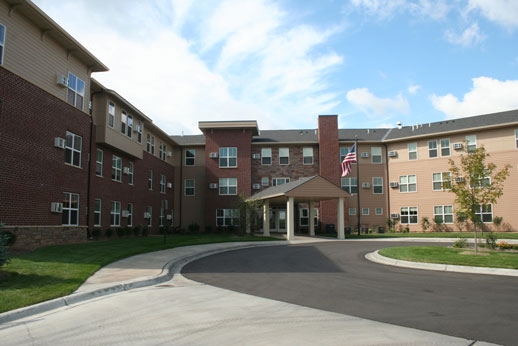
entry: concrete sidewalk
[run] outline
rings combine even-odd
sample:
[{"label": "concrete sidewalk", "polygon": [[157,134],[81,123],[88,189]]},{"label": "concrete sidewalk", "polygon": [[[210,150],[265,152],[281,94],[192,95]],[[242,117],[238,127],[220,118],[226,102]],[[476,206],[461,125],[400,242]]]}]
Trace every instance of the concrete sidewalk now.
[{"label": "concrete sidewalk", "polygon": [[[189,305],[175,305],[176,310],[182,306],[175,314],[188,316],[196,312],[197,316],[191,327],[196,329],[196,325],[210,325],[218,315],[221,320],[232,321],[233,330],[220,326],[207,332],[209,338],[201,342],[199,335],[185,336],[183,344],[209,345],[234,343],[241,337],[241,344],[253,345],[274,344],[311,344],[342,345],[346,339],[346,344],[351,345],[490,345],[485,343],[371,321],[350,316],[327,312],[242,294],[193,282],[183,277],[180,273],[182,267],[191,261],[216,253],[249,247],[282,245],[308,243],[320,241],[337,241],[332,239],[298,237],[292,241],[225,243],[182,247],[131,257],[111,264],[101,269],[86,281],[74,294],[47,302],[5,313],[0,315],[1,335],[12,326],[22,324],[26,320],[39,321],[38,316],[45,315],[51,310],[56,310],[52,315],[65,314],[69,307],[77,309],[85,306],[84,302],[92,301],[92,306],[103,301],[102,297],[114,293],[134,292],[136,296],[147,290],[143,287],[168,285],[179,289],[174,291],[176,301],[192,301]],[[256,334],[261,334],[261,339],[246,339],[251,327]],[[122,299],[128,295],[115,294],[110,300]],[[235,335],[238,330],[249,330],[244,335]],[[297,322],[298,326],[293,323],[286,324],[287,320]],[[269,319],[279,323],[266,323]],[[240,322],[249,324],[246,326],[239,326]],[[205,309],[211,313],[209,318]]]}]

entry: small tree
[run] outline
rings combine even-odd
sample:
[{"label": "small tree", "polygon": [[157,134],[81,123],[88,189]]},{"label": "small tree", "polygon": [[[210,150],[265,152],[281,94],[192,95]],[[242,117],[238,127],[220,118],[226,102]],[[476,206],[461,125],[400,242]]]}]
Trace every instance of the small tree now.
[{"label": "small tree", "polygon": [[236,203],[235,208],[239,210],[239,222],[242,232],[246,232],[248,228],[252,234],[260,228],[260,209],[262,206],[262,201],[258,200],[250,201],[246,201],[245,195],[240,194]]},{"label": "small tree", "polygon": [[446,182],[450,192],[455,194],[455,203],[457,207],[457,213],[462,213],[474,224],[475,253],[478,253],[477,232],[477,224],[484,221],[478,216],[488,205],[493,204],[503,195],[503,186],[504,182],[508,176],[511,167],[508,163],[503,169],[497,171],[497,166],[493,163],[486,163],[485,161],[489,156],[484,147],[482,146],[468,152],[465,144],[466,154],[460,155],[460,166],[457,166],[454,160],[449,159],[451,176],[451,181]]},{"label": "small tree", "polygon": [[[4,265],[9,263],[10,261],[10,256],[8,252],[8,248],[10,241],[9,235],[7,233],[1,232],[0,233],[0,268]],[[3,229],[3,225],[1,222],[0,224],[0,231],[2,227]]]}]

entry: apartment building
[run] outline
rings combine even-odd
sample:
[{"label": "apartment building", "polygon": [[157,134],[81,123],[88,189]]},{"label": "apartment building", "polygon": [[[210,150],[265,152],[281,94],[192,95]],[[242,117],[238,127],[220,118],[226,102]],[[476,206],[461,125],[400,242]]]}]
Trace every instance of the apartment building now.
[{"label": "apartment building", "polygon": [[172,154],[177,148],[175,142],[146,116],[121,96],[91,78],[92,73],[108,71],[107,67],[30,1],[2,0],[0,4],[0,153],[0,222],[17,235],[16,247],[33,248],[49,244],[79,242],[86,241],[94,228],[114,228],[140,225],[149,227],[151,233],[158,233],[161,226],[173,226],[175,159]]}]

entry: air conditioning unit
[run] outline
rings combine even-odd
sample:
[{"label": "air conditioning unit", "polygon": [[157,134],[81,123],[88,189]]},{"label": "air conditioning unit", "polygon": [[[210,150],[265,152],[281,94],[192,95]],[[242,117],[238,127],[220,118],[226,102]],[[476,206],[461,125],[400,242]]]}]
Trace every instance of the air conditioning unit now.
[{"label": "air conditioning unit", "polygon": [[261,188],[261,185],[259,184],[253,184],[253,186],[252,186],[254,190],[257,190]]},{"label": "air conditioning unit", "polygon": [[171,189],[173,186],[173,184],[171,183],[167,183],[167,188]]},{"label": "air conditioning unit", "polygon": [[133,132],[142,133],[142,130],[143,126],[141,125],[137,125],[133,127]]},{"label": "air conditioning unit", "polygon": [[389,157],[397,157],[397,152],[395,151],[389,151],[388,154]]},{"label": "air conditioning unit", "polygon": [[369,157],[369,153],[367,152],[362,152],[361,155],[362,158],[368,158]]},{"label": "air conditioning unit", "polygon": [[166,219],[168,220],[172,220],[172,215],[171,214],[167,214]]},{"label": "air conditioning unit", "polygon": [[62,87],[68,87],[69,85],[69,81],[67,77],[68,76],[62,75],[58,75],[56,81],[57,84]]},{"label": "air conditioning unit", "polygon": [[211,152],[209,155],[210,158],[218,158],[218,153],[216,152]]},{"label": "air conditioning unit", "polygon": [[62,213],[63,209],[63,204],[61,203],[56,202],[52,202],[51,205],[51,212],[54,213]]},{"label": "air conditioning unit", "polygon": [[390,182],[389,186],[393,188],[395,188],[399,186],[398,182]]},{"label": "air conditioning unit", "polygon": [[144,219],[150,219],[151,218],[151,214],[148,212],[144,212]]},{"label": "air conditioning unit", "polygon": [[130,168],[128,167],[123,167],[123,174],[130,174]]},{"label": "air conditioning unit", "polygon": [[370,183],[364,182],[366,183],[362,183],[362,188],[370,188]]},{"label": "air conditioning unit", "polygon": [[455,180],[457,183],[460,183],[465,181],[464,177],[456,177]]},{"label": "air conditioning unit", "polygon": [[454,143],[453,145],[453,149],[458,150],[462,149],[463,147],[463,143]]},{"label": "air conditioning unit", "polygon": [[390,216],[391,219],[399,219],[399,214],[397,213],[391,213]]},{"label": "air conditioning unit", "polygon": [[209,189],[216,189],[218,188],[218,184],[216,183],[210,183],[209,185]]},{"label": "air conditioning unit", "polygon": [[172,157],[172,152],[170,151],[167,152],[167,157]]},{"label": "air conditioning unit", "polygon": [[54,146],[58,148],[64,149],[66,145],[66,140],[62,138],[58,137],[57,137],[55,138],[54,139]]},{"label": "air conditioning unit", "polygon": [[129,212],[128,210],[122,210],[122,217],[128,217],[130,213]]},{"label": "air conditioning unit", "polygon": [[255,159],[260,159],[261,157],[261,155],[257,153],[253,153],[255,154],[252,154],[252,158]]}]

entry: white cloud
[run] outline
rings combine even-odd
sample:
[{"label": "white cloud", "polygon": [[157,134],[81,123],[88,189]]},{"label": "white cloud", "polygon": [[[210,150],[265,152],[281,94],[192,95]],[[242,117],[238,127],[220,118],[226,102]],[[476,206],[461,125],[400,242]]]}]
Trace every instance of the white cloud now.
[{"label": "white cloud", "polygon": [[412,95],[413,95],[417,94],[419,90],[421,87],[420,85],[412,84],[407,88],[408,93]]},{"label": "white cloud", "polygon": [[443,96],[432,95],[431,100],[435,108],[446,114],[448,118],[456,118],[503,111],[514,109],[518,109],[518,98],[515,96],[518,95],[518,80],[513,80],[501,81],[488,77],[473,78],[473,88],[467,93],[463,97],[462,101],[452,94],[448,94]]},{"label": "white cloud", "polygon": [[467,28],[459,34],[449,30],[445,32],[445,37],[448,42],[453,44],[458,45],[465,47],[469,47],[478,45],[486,39],[486,35],[481,32],[479,27],[477,23],[473,23],[470,27]]},{"label": "white cloud", "polygon": [[469,9],[471,10],[475,9],[480,11],[482,15],[492,21],[499,23],[499,24],[512,29],[518,28],[518,1],[514,0],[469,0]]},{"label": "white cloud", "polygon": [[384,19],[390,18],[400,13],[408,13],[414,16],[421,17],[430,18],[437,20],[444,18],[450,10],[450,6],[446,0],[421,0],[417,1],[401,0],[352,0],[351,4],[355,9],[368,15]]},{"label": "white cloud", "polygon": [[346,97],[348,101],[359,108],[368,115],[375,116],[385,116],[393,112],[407,114],[409,111],[409,105],[407,100],[400,94],[393,98],[381,98],[374,95],[366,88],[359,88],[348,91]]}]

